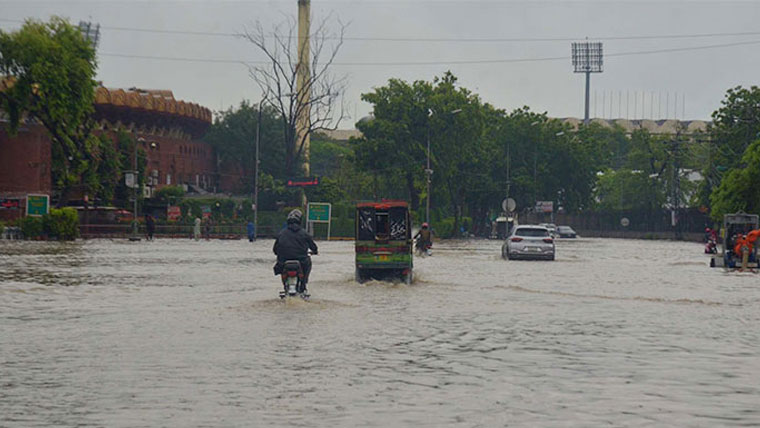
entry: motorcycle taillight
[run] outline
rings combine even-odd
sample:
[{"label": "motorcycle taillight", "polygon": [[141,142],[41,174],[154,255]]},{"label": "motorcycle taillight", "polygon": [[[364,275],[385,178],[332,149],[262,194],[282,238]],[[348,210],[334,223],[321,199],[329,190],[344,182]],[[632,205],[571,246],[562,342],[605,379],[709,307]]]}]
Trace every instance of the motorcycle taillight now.
[{"label": "motorcycle taillight", "polygon": [[298,272],[296,271],[288,271],[287,274],[289,277],[293,277],[297,276]]}]

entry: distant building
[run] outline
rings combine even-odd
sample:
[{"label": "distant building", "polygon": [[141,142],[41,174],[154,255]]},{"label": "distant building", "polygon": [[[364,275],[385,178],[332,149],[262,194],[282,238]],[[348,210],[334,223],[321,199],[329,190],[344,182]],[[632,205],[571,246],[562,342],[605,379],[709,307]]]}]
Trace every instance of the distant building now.
[{"label": "distant building", "polygon": [[[699,120],[651,120],[645,119],[639,120],[617,119],[602,119],[597,118],[591,119],[591,123],[599,124],[605,127],[611,128],[615,126],[619,126],[627,132],[632,132],[639,129],[645,129],[654,134],[676,134],[680,126],[680,131],[687,134],[692,134],[700,132],[706,132],[710,122]],[[345,130],[337,130],[319,131],[331,139],[341,141],[346,141],[353,137],[362,137],[362,132],[356,129],[349,129]],[[577,129],[583,122],[583,118],[552,118]]]},{"label": "distant building", "polygon": [[[216,156],[212,147],[200,139],[212,122],[211,110],[195,104],[175,99],[170,90],[114,89],[99,87],[96,92],[94,117],[99,125],[98,132],[112,133],[118,129],[124,129],[141,141],[147,156],[146,181],[148,186],[144,191],[148,198],[156,190],[169,185],[180,185],[191,191],[202,193],[219,190]],[[12,138],[6,131],[7,119],[0,115],[0,200],[24,199],[28,193],[52,194],[51,169],[51,143],[46,129],[41,125],[32,121],[26,121],[20,125],[18,134]],[[17,217],[21,213],[0,209],[0,219]]]}]

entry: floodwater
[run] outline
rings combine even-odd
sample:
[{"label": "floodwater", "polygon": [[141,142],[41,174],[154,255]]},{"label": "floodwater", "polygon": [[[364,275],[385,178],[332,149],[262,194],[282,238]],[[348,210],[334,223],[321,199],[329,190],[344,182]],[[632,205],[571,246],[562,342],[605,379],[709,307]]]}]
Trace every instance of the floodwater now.
[{"label": "floodwater", "polygon": [[371,282],[360,285],[353,281],[353,243],[345,242],[320,243],[320,254],[314,257],[310,302],[278,299],[279,281],[272,274],[271,242],[163,240],[136,243],[102,240],[70,243],[0,242],[0,427],[250,427],[543,426],[760,426],[760,275],[711,269],[699,243],[581,239],[560,241],[556,262],[502,261],[497,241],[469,241],[436,244],[433,257],[415,260],[416,279],[412,285]]}]

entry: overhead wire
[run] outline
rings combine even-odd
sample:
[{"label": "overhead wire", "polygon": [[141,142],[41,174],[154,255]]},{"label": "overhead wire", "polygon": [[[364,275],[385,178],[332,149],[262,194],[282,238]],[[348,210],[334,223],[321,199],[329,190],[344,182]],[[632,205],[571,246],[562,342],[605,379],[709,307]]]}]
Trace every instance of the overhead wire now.
[{"label": "overhead wire", "polygon": [[[378,62],[333,62],[333,66],[413,66],[446,65],[489,64],[519,63],[569,60],[571,56],[553,56],[551,57],[518,58],[471,60],[447,60],[425,61],[400,61]],[[270,64],[266,61],[256,61],[233,59],[175,57],[148,55],[125,54],[102,52],[100,56],[136,59],[214,63],[238,64],[245,65],[259,65]],[[693,51],[760,44],[760,40],[747,41],[697,46],[634,51],[605,53],[605,57],[621,57],[639,55]]]},{"label": "overhead wire", "polygon": [[[444,37],[440,38],[432,37],[389,37],[349,36],[343,37],[331,36],[325,37],[326,40],[361,41],[404,42],[411,42],[432,43],[436,42],[451,43],[476,43],[499,42],[548,42],[575,41],[588,39],[593,40],[646,40],[669,39],[702,38],[760,36],[760,32],[715,32],[711,33],[675,34],[653,35],[599,36],[592,37],[588,36],[572,37],[507,37],[503,38],[493,37]],[[184,35],[239,38],[242,33],[183,30],[170,30],[115,26],[101,26],[100,28],[104,30],[146,33]],[[25,20],[0,18],[0,22],[23,23]]]}]

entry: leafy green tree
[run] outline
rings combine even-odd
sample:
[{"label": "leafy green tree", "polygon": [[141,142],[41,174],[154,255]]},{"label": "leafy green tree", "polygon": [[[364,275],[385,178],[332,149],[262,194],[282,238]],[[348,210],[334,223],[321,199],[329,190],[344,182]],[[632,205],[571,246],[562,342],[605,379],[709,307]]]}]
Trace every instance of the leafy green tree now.
[{"label": "leafy green tree", "polygon": [[424,173],[429,128],[428,113],[432,106],[430,99],[433,89],[432,83],[421,81],[410,83],[397,79],[390,79],[386,86],[376,88],[373,92],[362,94],[362,100],[373,105],[373,119],[360,121],[356,125],[364,136],[353,141],[357,165],[373,173],[376,189],[378,180],[388,183],[393,177],[400,177],[406,190],[405,197],[409,198],[412,210],[419,209],[420,197],[425,180]]},{"label": "leafy green tree", "polygon": [[746,149],[741,159],[741,163],[735,168],[728,172],[718,187],[712,192],[711,199],[712,205],[711,216],[716,220],[721,220],[724,214],[736,212],[740,210],[750,213],[760,213],[760,140],[755,140]]},{"label": "leafy green tree", "polygon": [[602,172],[599,177],[595,192],[599,208],[604,211],[645,211],[650,210],[654,207],[660,207],[665,203],[666,195],[663,186],[653,186],[648,176],[644,171],[622,168],[617,170],[609,169]]},{"label": "leafy green tree", "polygon": [[10,133],[15,133],[23,116],[39,121],[47,130],[52,140],[52,173],[54,184],[61,189],[59,205],[64,204],[71,187],[79,183],[82,174],[93,167],[92,162],[98,157],[93,154],[94,147],[99,146],[92,135],[95,123],[91,117],[96,85],[95,79],[96,61],[94,48],[83,37],[78,29],[61,18],[54,17],[47,23],[28,19],[20,30],[12,32],[0,32],[0,75],[5,76],[10,87],[0,92],[0,108],[8,113]]},{"label": "leafy green tree", "polygon": [[760,88],[754,85],[748,88],[738,86],[728,90],[719,108],[712,115],[713,122],[709,128],[703,144],[701,170],[705,179],[701,184],[698,195],[700,204],[709,206],[711,202],[711,195],[720,184],[727,171],[738,166],[747,147],[760,136]]},{"label": "leafy green tree", "polygon": [[[243,101],[237,108],[231,108],[220,113],[205,135],[204,140],[213,146],[221,161],[230,167],[233,171],[240,172],[243,176],[242,189],[246,192],[252,192],[255,172],[255,148],[257,123],[259,119],[258,105],[253,105],[247,101]],[[285,160],[285,150],[280,142],[283,137],[279,119],[276,111],[271,108],[264,108],[261,112],[259,155],[261,170],[261,177],[267,175],[279,179],[286,178],[287,174],[283,167]]]}]

